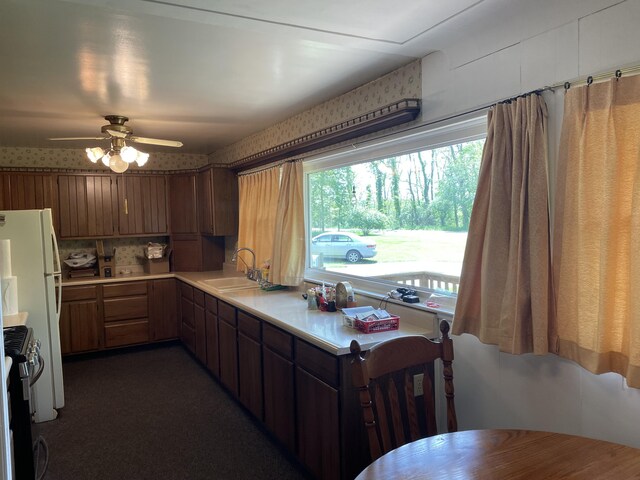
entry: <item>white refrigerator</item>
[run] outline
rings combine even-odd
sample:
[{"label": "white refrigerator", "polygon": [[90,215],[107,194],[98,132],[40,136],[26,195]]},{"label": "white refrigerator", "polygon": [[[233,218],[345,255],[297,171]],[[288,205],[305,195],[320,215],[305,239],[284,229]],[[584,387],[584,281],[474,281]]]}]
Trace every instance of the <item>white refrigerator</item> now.
[{"label": "white refrigerator", "polygon": [[64,406],[64,396],[59,326],[61,299],[61,271],[58,247],[52,221],[51,209],[42,210],[0,211],[0,239],[10,239],[11,272],[17,279],[17,295],[19,311],[28,313],[27,326],[33,328],[34,338],[41,340],[41,354],[45,362],[45,368],[39,380],[35,383],[32,400],[35,411],[34,419],[37,423],[52,420],[57,417],[56,409]]}]

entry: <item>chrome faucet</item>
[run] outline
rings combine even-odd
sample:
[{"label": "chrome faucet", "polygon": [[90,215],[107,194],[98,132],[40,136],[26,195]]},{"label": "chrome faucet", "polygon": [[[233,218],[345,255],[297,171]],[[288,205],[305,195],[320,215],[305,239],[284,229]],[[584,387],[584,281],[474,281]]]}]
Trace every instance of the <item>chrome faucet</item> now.
[{"label": "chrome faucet", "polygon": [[[232,258],[232,263],[239,259],[243,262],[247,269],[247,278],[254,280],[258,280],[260,275],[260,271],[256,269],[256,258],[255,253],[252,249],[245,247],[239,248],[234,251]],[[252,267],[250,267],[238,253],[242,251],[247,251],[251,253],[253,259],[252,263]]]}]

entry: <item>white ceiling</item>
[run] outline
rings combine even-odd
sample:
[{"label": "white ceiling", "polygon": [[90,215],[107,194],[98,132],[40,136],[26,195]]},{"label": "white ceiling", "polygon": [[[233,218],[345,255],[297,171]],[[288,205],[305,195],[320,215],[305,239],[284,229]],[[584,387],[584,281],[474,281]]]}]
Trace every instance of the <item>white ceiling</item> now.
[{"label": "white ceiling", "polygon": [[[135,135],[184,141],[181,152],[207,154],[385,74],[431,52],[460,35],[456,25],[486,11],[489,0],[135,0],[0,0],[0,146],[80,148],[96,142],[51,142],[47,137],[99,136],[104,114],[128,115]],[[174,152],[169,147],[144,148],[148,150]]]}]

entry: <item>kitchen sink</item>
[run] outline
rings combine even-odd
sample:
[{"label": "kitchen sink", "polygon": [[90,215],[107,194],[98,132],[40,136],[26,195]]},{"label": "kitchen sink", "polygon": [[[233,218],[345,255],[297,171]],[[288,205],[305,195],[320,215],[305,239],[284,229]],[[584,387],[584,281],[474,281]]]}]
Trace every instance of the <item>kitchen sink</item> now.
[{"label": "kitchen sink", "polygon": [[250,280],[245,277],[232,277],[228,278],[222,278],[201,280],[198,282],[215,289],[221,292],[225,292],[239,290],[255,288],[259,288],[259,284],[255,281]]}]

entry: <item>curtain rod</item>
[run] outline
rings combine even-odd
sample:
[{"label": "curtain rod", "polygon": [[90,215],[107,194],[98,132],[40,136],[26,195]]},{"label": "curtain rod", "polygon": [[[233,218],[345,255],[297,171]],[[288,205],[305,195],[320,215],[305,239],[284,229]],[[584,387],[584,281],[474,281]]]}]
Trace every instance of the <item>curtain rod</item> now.
[{"label": "curtain rod", "polygon": [[605,80],[612,77],[619,78],[626,74],[640,72],[640,64],[628,67],[604,72],[599,74],[582,77],[568,81],[560,82],[544,87],[544,90],[549,90],[554,91],[559,88],[569,89],[571,86],[584,85],[589,85],[595,81]]},{"label": "curtain rod", "polygon": [[253,168],[254,169],[248,169],[237,173],[237,176],[241,176],[248,175],[261,172],[269,169],[281,166],[286,163],[294,163],[300,159],[283,159],[278,161],[265,165]]}]

